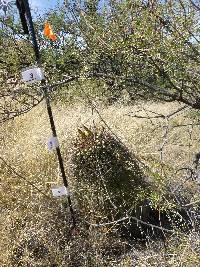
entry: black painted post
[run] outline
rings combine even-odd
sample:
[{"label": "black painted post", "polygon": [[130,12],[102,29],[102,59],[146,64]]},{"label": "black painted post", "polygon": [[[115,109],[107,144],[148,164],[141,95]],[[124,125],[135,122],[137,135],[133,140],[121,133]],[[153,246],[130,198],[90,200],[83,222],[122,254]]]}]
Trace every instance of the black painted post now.
[{"label": "black painted post", "polygon": [[[24,3],[25,11],[26,18],[28,22],[28,28],[32,39],[36,60],[39,66],[40,66],[41,62],[40,57],[40,53],[36,37],[33,23],[29,5],[28,0],[20,0]],[[54,121],[51,107],[49,99],[48,92],[46,86],[43,86],[43,91],[46,103],[47,109],[48,114],[52,132],[53,136],[57,138],[56,128],[55,125]],[[57,149],[56,147],[57,156],[62,176],[64,185],[67,189],[68,183],[67,178],[65,173],[63,161],[59,145],[58,145]],[[74,212],[71,200],[70,195],[67,196],[68,200],[69,208],[70,209],[73,225],[74,228],[76,224]],[[40,83],[45,84],[45,80],[44,80]]]}]

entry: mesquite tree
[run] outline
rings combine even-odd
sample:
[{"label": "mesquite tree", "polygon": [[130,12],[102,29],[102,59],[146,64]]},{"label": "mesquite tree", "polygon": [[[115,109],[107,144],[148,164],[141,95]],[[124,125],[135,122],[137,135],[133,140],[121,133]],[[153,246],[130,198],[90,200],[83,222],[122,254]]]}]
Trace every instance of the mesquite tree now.
[{"label": "mesquite tree", "polygon": [[[162,1],[156,0],[152,1],[132,0],[117,1],[109,0],[103,6],[101,1],[82,0],[84,1],[65,1],[61,7],[39,16],[35,16],[35,27],[40,46],[42,58],[42,65],[45,70],[46,76],[50,84],[67,79],[70,75],[70,80],[76,80],[80,77],[88,77],[106,84],[112,95],[113,99],[118,98],[123,90],[127,91],[132,99],[160,99],[166,101],[178,101],[186,104],[196,109],[200,109],[200,65],[200,36],[199,23],[200,9],[197,0],[170,0]],[[0,72],[1,92],[0,97],[1,111],[1,122],[16,116],[29,110],[42,100],[40,90],[34,85],[30,95],[26,90],[26,86],[20,82],[20,74],[22,67],[33,65],[33,55],[31,45],[27,37],[22,35],[21,24],[15,19],[1,21],[1,32],[0,41],[1,49]],[[46,19],[51,23],[57,36],[57,41],[53,43],[45,38],[43,34],[43,26]]]},{"label": "mesquite tree", "polygon": [[155,98],[170,101],[179,101],[198,109],[200,108],[199,96],[200,72],[199,64],[200,58],[200,42],[199,19],[200,11],[197,1],[184,0],[176,1],[171,0],[167,1],[142,1],[109,1],[104,8],[99,6],[91,1],[83,1],[82,5],[78,4],[70,11],[76,19],[76,25],[80,32],[81,37],[85,42],[85,49],[87,49],[87,58],[85,62],[87,69],[91,71],[95,77],[103,79],[110,87],[115,95],[120,94],[121,90],[125,88],[134,99],[141,98]]}]

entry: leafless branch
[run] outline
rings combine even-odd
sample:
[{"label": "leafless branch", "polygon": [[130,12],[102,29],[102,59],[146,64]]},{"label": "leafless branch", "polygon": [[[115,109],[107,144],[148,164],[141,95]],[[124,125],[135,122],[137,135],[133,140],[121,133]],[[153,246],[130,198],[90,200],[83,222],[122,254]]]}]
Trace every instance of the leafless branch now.
[{"label": "leafless branch", "polygon": [[116,225],[124,221],[130,220],[132,219],[138,223],[139,224],[145,225],[149,227],[161,230],[161,231],[170,233],[174,234],[175,232],[175,231],[168,229],[166,229],[166,228],[151,224],[137,218],[138,217],[130,216],[126,216],[128,217],[124,217],[118,220],[110,222],[98,224],[94,224],[87,221],[84,221],[91,226],[96,227],[103,227],[112,225]]},{"label": "leafless branch", "polygon": [[200,200],[195,201],[184,205],[182,206],[184,207],[188,207],[193,206],[199,204],[200,204]]}]

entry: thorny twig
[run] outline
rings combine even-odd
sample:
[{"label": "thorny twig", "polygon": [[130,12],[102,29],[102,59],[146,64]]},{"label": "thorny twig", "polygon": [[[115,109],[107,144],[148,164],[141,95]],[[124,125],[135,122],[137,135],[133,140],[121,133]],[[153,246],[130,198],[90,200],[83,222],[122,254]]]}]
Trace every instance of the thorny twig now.
[{"label": "thorny twig", "polygon": [[132,216],[128,216],[111,222],[96,224],[91,223],[86,221],[89,225],[96,227],[103,227],[111,225],[116,225],[120,223],[121,222],[132,219],[138,223],[138,224],[142,224],[150,227],[153,228],[160,229],[158,230],[164,231],[170,233],[175,233],[175,231],[168,229],[166,229],[166,228],[151,224],[137,218],[137,217]]},{"label": "thorny twig", "polygon": [[[42,93],[42,89],[47,88],[50,93],[54,92],[58,86],[61,86],[66,84],[77,79],[77,76],[73,76],[64,79],[53,84],[45,84],[47,85],[37,87],[37,91],[35,93],[31,94],[30,94],[28,90],[24,88],[14,88],[9,90],[7,89],[5,93],[1,93],[0,98],[0,104],[2,101],[2,105],[0,107],[0,115],[1,115],[0,119],[0,123],[2,123],[9,120],[19,116],[28,112],[41,103],[44,99],[44,97]],[[26,103],[24,99],[24,98],[27,98]]]}]

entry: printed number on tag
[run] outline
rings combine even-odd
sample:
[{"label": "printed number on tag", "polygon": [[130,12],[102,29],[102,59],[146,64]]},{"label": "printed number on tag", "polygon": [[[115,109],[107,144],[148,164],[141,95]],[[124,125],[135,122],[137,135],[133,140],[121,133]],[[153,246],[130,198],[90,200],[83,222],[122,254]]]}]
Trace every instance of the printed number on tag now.
[{"label": "printed number on tag", "polygon": [[62,187],[52,188],[52,193],[54,197],[58,197],[65,196],[63,195],[69,196],[69,192],[68,188],[64,187],[66,186],[60,186]]},{"label": "printed number on tag", "polygon": [[44,78],[44,74],[41,68],[29,68],[31,69],[27,69],[22,72],[22,78],[24,82],[28,83],[32,83],[43,80]]},{"label": "printed number on tag", "polygon": [[51,152],[51,150],[55,150],[59,145],[57,137],[51,137],[48,142],[47,145],[48,148]]}]

